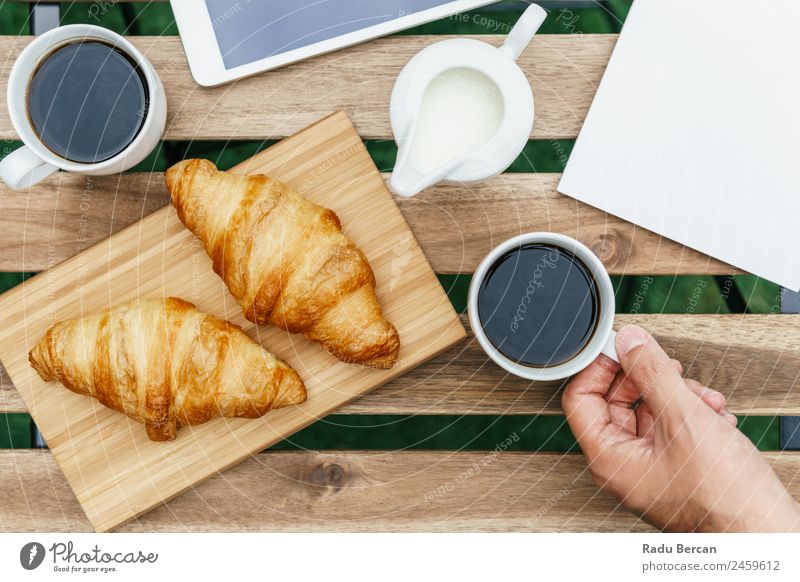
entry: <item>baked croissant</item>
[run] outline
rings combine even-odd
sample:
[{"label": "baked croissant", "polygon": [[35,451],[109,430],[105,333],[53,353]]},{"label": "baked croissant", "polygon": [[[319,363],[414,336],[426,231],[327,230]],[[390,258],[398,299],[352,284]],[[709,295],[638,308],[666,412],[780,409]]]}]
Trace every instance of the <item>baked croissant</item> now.
[{"label": "baked croissant", "polygon": [[73,392],[94,397],[106,406],[144,423],[149,439],[156,441],[173,440],[179,427],[200,424],[218,416],[256,418],[272,409],[305,402],[306,394],[304,384],[294,370],[255,343],[237,326],[201,312],[191,303],[177,298],[137,300],[92,315],[59,323],[52,326],[28,355],[31,365],[45,381],[57,380]]},{"label": "baked croissant", "polygon": [[364,254],[342,233],[339,219],[333,211],[310,202],[279,181],[264,175],[239,176],[220,171],[208,160],[192,159],[175,164],[166,172],[166,183],[180,219],[202,242],[213,263],[214,272],[220,275],[250,321],[260,324],[271,323],[292,333],[302,333],[309,339],[319,343],[342,361],[389,369],[397,359],[400,343],[397,331],[384,317],[376,296],[374,274]]}]

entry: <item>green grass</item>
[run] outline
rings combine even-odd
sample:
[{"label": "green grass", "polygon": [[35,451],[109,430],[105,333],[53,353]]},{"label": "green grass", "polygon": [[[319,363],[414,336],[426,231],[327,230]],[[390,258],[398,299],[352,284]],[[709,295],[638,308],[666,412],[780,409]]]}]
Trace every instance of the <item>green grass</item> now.
[{"label": "green grass", "polygon": [[[282,449],[440,449],[445,450],[490,449],[513,433],[519,437],[511,449],[529,451],[542,450],[565,451],[574,447],[574,440],[561,416],[423,416],[331,415],[274,447]],[[752,276],[738,276],[731,278],[672,276],[646,277],[613,277],[617,295],[617,310],[621,313],[768,313],[779,308],[778,287]],[[173,35],[177,32],[168,3],[62,3],[62,24],[81,23],[98,24],[122,33],[141,35]],[[165,170],[170,163],[189,156],[210,158],[223,167],[230,167],[268,146],[273,142],[167,142],[134,170]],[[542,29],[544,34],[618,33],[632,0],[611,0],[589,8],[566,8],[552,12]],[[518,11],[505,9],[501,4],[498,10],[482,9],[434,22],[397,34],[505,34],[518,16]],[[538,140],[530,141],[509,172],[562,172],[573,145],[573,140]],[[30,417],[25,414],[0,415],[0,448],[31,446]],[[777,420],[770,417],[741,418],[740,427],[762,450],[778,449]],[[0,0],[0,35],[29,34],[28,4]],[[440,280],[457,310],[463,312],[466,306],[466,292],[471,278],[467,275],[442,275]],[[366,145],[379,169],[390,172],[395,161],[396,149],[392,141],[368,141]],[[27,275],[0,272],[0,292],[22,282]],[[2,149],[7,153],[19,145],[8,141]]]}]

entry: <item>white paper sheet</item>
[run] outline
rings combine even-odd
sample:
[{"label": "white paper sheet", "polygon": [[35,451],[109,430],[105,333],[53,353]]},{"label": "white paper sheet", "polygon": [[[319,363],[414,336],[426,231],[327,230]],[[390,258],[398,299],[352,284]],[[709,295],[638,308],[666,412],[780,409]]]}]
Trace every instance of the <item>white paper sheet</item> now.
[{"label": "white paper sheet", "polygon": [[796,0],[635,0],[559,186],[559,191],[631,222],[793,290],[800,290],[800,105],[800,3]]}]

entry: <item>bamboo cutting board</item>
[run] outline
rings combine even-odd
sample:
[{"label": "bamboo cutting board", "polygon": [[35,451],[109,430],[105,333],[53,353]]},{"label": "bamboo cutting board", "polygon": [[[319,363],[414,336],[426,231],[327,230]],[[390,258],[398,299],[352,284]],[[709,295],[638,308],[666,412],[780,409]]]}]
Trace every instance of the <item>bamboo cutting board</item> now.
[{"label": "bamboo cutting board", "polygon": [[[199,242],[179,221],[170,205],[0,297],[0,357],[93,526],[99,531],[110,530],[312,423],[347,402],[404,373],[463,339],[465,330],[346,114],[339,111],[234,168],[239,173],[267,173],[282,180],[311,200],[334,210],[340,216],[345,233],[365,252],[376,275],[378,295],[384,311],[401,336],[399,360],[392,370],[378,370],[341,363],[317,345],[273,327],[256,326],[244,319],[237,303],[211,268],[211,262]],[[303,405],[273,411],[260,419],[217,419],[203,425],[181,428],[175,441],[155,444],[146,437],[144,426],[85,397],[74,394],[55,382],[44,383],[28,365],[27,353],[53,322],[93,312],[138,297],[156,297],[164,295],[178,296],[196,303],[199,309],[241,325],[249,335],[296,369],[306,384],[309,398]]]}]

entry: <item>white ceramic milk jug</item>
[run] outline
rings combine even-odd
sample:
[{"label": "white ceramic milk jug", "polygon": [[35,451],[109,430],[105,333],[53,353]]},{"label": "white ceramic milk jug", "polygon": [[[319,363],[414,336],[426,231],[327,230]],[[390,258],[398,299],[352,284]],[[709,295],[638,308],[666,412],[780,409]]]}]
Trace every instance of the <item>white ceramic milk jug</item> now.
[{"label": "white ceramic milk jug", "polygon": [[412,58],[401,71],[392,92],[390,106],[391,125],[399,149],[390,187],[399,195],[412,196],[440,181],[473,182],[491,177],[505,170],[519,155],[530,136],[534,118],[534,103],[531,88],[524,74],[515,61],[528,44],[548,14],[536,4],[527,8],[500,48],[475,39],[450,39],[428,46]]}]

